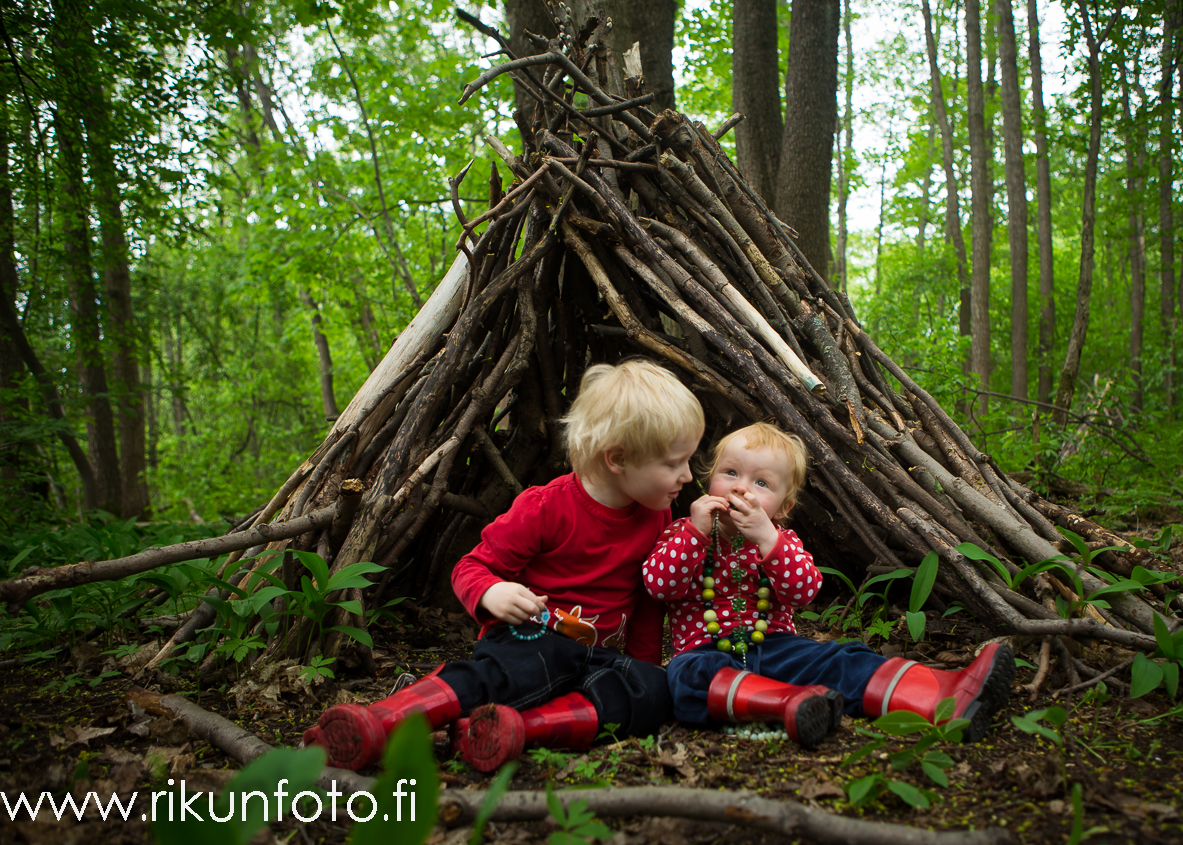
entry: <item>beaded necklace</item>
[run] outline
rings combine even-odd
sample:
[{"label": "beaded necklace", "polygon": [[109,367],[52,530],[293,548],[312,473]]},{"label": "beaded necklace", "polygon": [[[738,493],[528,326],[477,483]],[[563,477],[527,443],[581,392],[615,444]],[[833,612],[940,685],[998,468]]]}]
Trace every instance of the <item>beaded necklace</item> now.
[{"label": "beaded necklace", "polygon": [[533,621],[536,619],[541,626],[538,630],[530,634],[520,634],[517,626],[511,625],[509,630],[513,637],[519,640],[526,641],[533,641],[543,636],[547,629],[546,625],[549,620],[551,615],[549,609],[544,609],[540,616],[534,617],[529,621]]},{"label": "beaded necklace", "polygon": [[[752,630],[748,631],[737,625],[725,633],[714,608],[715,589],[714,567],[720,557],[719,520],[715,513],[712,531],[712,539],[704,565],[700,597],[704,607],[703,617],[706,629],[719,651],[727,652],[734,651],[742,656],[746,667],[746,655],[749,648],[763,642],[768,626],[768,611],[771,607],[771,594],[770,581],[766,576],[762,567],[757,566],[758,587],[757,592],[757,619]],[[740,588],[746,573],[744,567],[733,565],[731,569],[732,578]],[[746,609],[746,600],[738,595],[732,599],[732,607],[740,618]],[[737,534],[732,540],[733,549],[737,550],[744,542],[743,536]],[[734,644],[730,637],[736,638]]]}]

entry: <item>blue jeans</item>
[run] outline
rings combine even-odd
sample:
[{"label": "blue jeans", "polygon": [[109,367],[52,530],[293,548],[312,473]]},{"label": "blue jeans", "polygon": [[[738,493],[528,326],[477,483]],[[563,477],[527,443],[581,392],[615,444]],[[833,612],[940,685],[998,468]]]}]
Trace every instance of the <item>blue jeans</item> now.
[{"label": "blue jeans", "polygon": [[[837,690],[845,697],[845,713],[854,716],[863,715],[862,696],[873,673],[887,661],[861,642],[819,642],[790,633],[772,633],[767,635],[765,641],[748,652],[746,669],[758,675],[794,685],[820,685]],[[707,701],[710,683],[719,670],[728,667],[744,669],[744,660],[739,654],[720,652],[712,642],[673,657],[667,670],[675,717],[680,721],[696,725],[717,725],[708,715]]]},{"label": "blue jeans", "polygon": [[[617,724],[617,737],[651,735],[672,718],[670,692],[664,668],[602,648],[589,647],[548,629],[538,639],[524,640],[514,637],[508,624],[499,624],[486,633],[473,648],[472,660],[446,663],[439,676],[457,693],[464,714],[486,703],[504,704],[522,712],[570,692],[581,692],[596,709],[600,725]],[[530,623],[516,627],[523,636],[533,634],[540,626]]]}]

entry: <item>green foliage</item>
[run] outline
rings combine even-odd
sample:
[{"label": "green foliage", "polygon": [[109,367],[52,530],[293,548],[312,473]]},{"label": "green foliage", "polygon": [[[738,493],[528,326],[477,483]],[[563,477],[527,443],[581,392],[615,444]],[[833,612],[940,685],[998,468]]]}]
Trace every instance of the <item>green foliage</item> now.
[{"label": "green foliage", "polygon": [[281,783],[290,797],[313,788],[325,764],[324,750],[316,746],[300,750],[285,748],[273,749],[249,764],[231,779],[212,804],[212,813],[208,801],[191,803],[189,813],[193,818],[153,811],[151,826],[156,842],[160,845],[199,845],[211,842],[225,842],[231,845],[247,845],[259,829],[277,817],[277,812],[290,811],[290,807],[272,806],[271,801]]},{"label": "green foliage", "polygon": [[[929,780],[941,787],[949,786],[946,771],[954,765],[952,758],[937,746],[959,743],[964,729],[970,720],[951,718],[956,706],[953,698],[947,698],[938,703],[933,722],[909,711],[896,711],[883,716],[873,722],[873,726],[888,736],[920,735],[914,743],[886,756],[893,770],[901,771],[918,764]],[[849,801],[862,808],[888,790],[912,807],[926,809],[937,797],[931,790],[917,788],[908,783],[891,779],[881,772],[875,772],[850,782],[846,787]],[[860,728],[861,733],[874,737],[844,759],[842,766],[853,765],[888,746],[887,739]]]},{"label": "green foliage", "polygon": [[520,764],[516,761],[512,761],[505,764],[500,770],[487,790],[485,799],[477,813],[473,823],[473,829],[469,841],[469,845],[479,845],[483,840],[485,827],[501,798],[507,789],[514,773]]},{"label": "green foliage", "polygon": [[593,841],[609,839],[612,835],[612,831],[596,819],[593,813],[587,810],[587,801],[583,799],[573,800],[565,809],[548,783],[547,788],[547,801],[552,819],[560,829],[552,833],[548,841],[548,845],[591,845]]},{"label": "green foliage", "polygon": [[[390,822],[398,822],[399,841],[418,843],[425,841],[435,823],[438,813],[439,780],[430,737],[430,728],[422,714],[414,714],[401,722],[388,741],[383,758],[383,773],[374,785],[376,803],[375,814],[369,821],[354,825],[349,841],[353,845],[382,845],[390,841]],[[406,802],[398,793],[414,793]]]}]

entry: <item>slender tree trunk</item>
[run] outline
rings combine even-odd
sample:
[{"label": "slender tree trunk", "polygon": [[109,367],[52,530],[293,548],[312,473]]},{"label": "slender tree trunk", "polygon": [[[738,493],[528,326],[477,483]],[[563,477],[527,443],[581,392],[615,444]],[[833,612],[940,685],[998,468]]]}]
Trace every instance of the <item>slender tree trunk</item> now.
[{"label": "slender tree trunk", "polygon": [[1121,91],[1122,113],[1126,129],[1125,141],[1126,153],[1126,191],[1129,203],[1128,226],[1131,322],[1129,345],[1129,359],[1134,382],[1130,403],[1134,410],[1141,411],[1144,403],[1143,365],[1144,322],[1146,286],[1145,281],[1145,238],[1142,193],[1145,187],[1146,150],[1144,136],[1131,130],[1132,120],[1127,72],[1123,63],[1121,70]]},{"label": "slender tree trunk", "polygon": [[1100,47],[1121,15],[1120,2],[1104,33],[1095,37],[1085,0],[1077,0],[1087,45],[1090,95],[1090,117],[1089,140],[1082,199],[1081,240],[1081,252],[1076,307],[1064,364],[1060,374],[1055,403],[1059,409],[1053,414],[1053,420],[1059,425],[1067,424],[1067,413],[1072,403],[1088,328],[1095,257],[1095,243],[1096,183],[1100,143],[1103,93],[1100,66]]},{"label": "slender tree trunk", "polygon": [[[511,50],[518,57],[530,56],[538,52],[539,47],[530,42],[525,33],[529,32],[548,39],[555,37],[557,33],[553,18],[545,3],[534,0],[505,0],[504,7]],[[515,107],[520,116],[519,125],[529,126],[534,117],[537,102],[515,81]]]},{"label": "slender tree trunk", "polygon": [[926,248],[927,227],[930,221],[930,211],[932,180],[932,162],[936,137],[936,121],[930,110],[927,139],[925,150],[925,164],[920,186],[921,190],[921,197],[916,244],[918,255],[923,256]]},{"label": "slender tree trunk", "polygon": [[100,508],[113,514],[121,514],[122,488],[114,420],[102,346],[101,302],[92,270],[90,251],[89,205],[83,171],[84,142],[80,118],[88,86],[80,75],[86,69],[82,47],[89,48],[88,30],[84,36],[83,11],[73,3],[55,3],[53,55],[58,101],[53,123],[58,150],[59,194],[64,273],[69,291],[72,316],[72,340],[79,368],[79,382],[87,402],[89,454],[96,481],[94,501],[84,501],[85,508]]},{"label": "slender tree trunk", "polygon": [[745,115],[745,120],[735,128],[737,166],[752,188],[771,206],[775,200],[776,182],[784,131],[780,94],[777,19],[776,0],[735,0],[732,9],[733,55],[732,110]]},{"label": "slender tree trunk", "polygon": [[834,133],[837,117],[837,63],[840,10],[839,0],[792,0],[790,47],[786,76],[785,128],[777,186],[776,208],[779,217],[799,234],[798,243],[807,260],[822,277],[829,280],[831,249],[829,239],[829,205]]},{"label": "slender tree trunk", "polygon": [[1037,0],[1028,0],[1029,59],[1032,93],[1032,121],[1036,152],[1037,237],[1039,256],[1039,296],[1040,308],[1037,399],[1045,404],[1051,401],[1053,384],[1052,357],[1055,339],[1054,260],[1052,245],[1050,167],[1046,134],[1046,112],[1043,101],[1042,86],[1042,71]]},{"label": "slender tree trunk", "polygon": [[[937,61],[937,45],[933,34],[932,17],[928,0],[922,0],[927,54],[929,63],[932,107],[941,136],[942,161],[946,185],[946,234],[953,244],[956,262],[958,284],[965,300],[969,285],[966,249],[962,232],[957,178],[954,167],[954,150],[952,130],[947,114],[941,76]],[[968,310],[963,307],[961,331],[963,335],[969,334]]]},{"label": "slender tree trunk", "polygon": [[992,223],[990,208],[990,178],[985,121],[985,107],[981,73],[981,36],[979,0],[966,0],[965,9],[967,56],[967,85],[968,123],[971,163],[971,221],[972,243],[971,282],[971,372],[976,375],[979,388],[983,391],[978,400],[978,412],[984,414],[988,409],[988,393],[990,382],[990,328],[989,315],[990,247]]},{"label": "slender tree trunk", "polygon": [[322,320],[318,304],[305,289],[301,288],[299,294],[303,303],[311,311],[311,324],[314,342],[318,355],[318,365],[323,409],[326,421],[335,421],[339,414],[333,390],[333,366],[328,342],[321,329]]},{"label": "slender tree trunk", "polygon": [[366,289],[364,281],[360,273],[354,271],[352,277],[352,284],[354,289],[356,314],[359,328],[359,345],[368,369],[372,372],[380,361],[384,351],[376,328],[374,315]]},{"label": "slender tree trunk", "polygon": [[1164,34],[1161,56],[1161,78],[1159,90],[1162,111],[1160,123],[1159,152],[1159,233],[1160,255],[1160,318],[1166,361],[1164,383],[1167,405],[1173,408],[1176,403],[1174,370],[1176,361],[1175,348],[1175,312],[1173,198],[1174,104],[1173,94],[1177,35],[1180,8],[1178,0],[1167,0],[1164,11],[1163,30]]},{"label": "slender tree trunk", "polygon": [[843,27],[845,51],[845,66],[844,87],[845,101],[838,146],[839,226],[835,276],[836,287],[843,292],[848,291],[848,223],[847,206],[849,195],[849,177],[847,166],[852,155],[853,133],[853,50],[851,28],[851,0],[846,0],[843,16]]},{"label": "slender tree trunk", "polygon": [[150,504],[146,476],[146,440],[143,393],[139,381],[138,337],[133,310],[131,276],[122,210],[105,93],[98,85],[92,85],[87,122],[90,170],[101,227],[102,253],[107,311],[109,320],[104,332],[112,346],[112,388],[118,415],[120,465],[122,481],[122,517],[127,518],[140,516],[148,510]]},{"label": "slender tree trunk", "polygon": [[995,0],[999,37],[1008,218],[1008,236],[1012,284],[1011,341],[1011,396],[1020,399],[1028,399],[1028,248],[1026,180],[1022,146],[1022,121],[1012,0]]}]

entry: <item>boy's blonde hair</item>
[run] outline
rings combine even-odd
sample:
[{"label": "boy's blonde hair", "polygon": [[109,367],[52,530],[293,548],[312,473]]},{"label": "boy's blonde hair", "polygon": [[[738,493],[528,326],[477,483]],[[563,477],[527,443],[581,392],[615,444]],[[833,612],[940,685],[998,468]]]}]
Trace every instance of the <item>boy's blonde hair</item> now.
[{"label": "boy's blonde hair", "polygon": [[786,479],[786,491],[779,510],[783,517],[793,505],[805,482],[807,466],[807,453],[803,442],[797,435],[785,432],[770,423],[759,422],[731,432],[719,440],[712,450],[707,478],[707,484],[716,471],[724,450],[736,437],[743,436],[749,448],[767,448],[787,456],[790,470]]},{"label": "boy's blonde hair", "polygon": [[577,475],[596,479],[604,477],[607,470],[603,455],[609,448],[622,447],[624,464],[638,465],[665,454],[672,442],[688,434],[700,437],[705,427],[704,415],[699,400],[670,372],[648,360],[631,360],[615,365],[600,364],[590,367],[583,376],[578,394],[567,414],[561,421],[565,426],[565,443],[572,468]]}]

